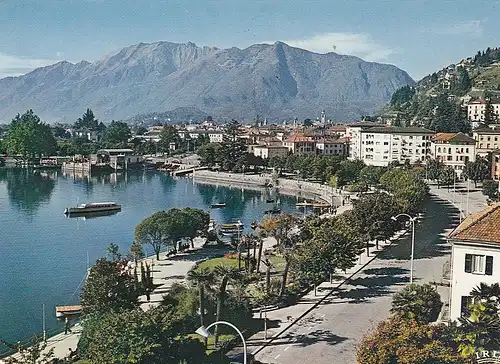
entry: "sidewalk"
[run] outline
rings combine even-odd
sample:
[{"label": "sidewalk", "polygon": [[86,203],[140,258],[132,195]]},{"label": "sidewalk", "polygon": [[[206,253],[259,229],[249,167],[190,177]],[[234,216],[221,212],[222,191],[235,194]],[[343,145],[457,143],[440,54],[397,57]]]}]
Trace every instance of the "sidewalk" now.
[{"label": "sidewalk", "polygon": [[335,280],[331,282],[324,282],[317,286],[316,290],[312,290],[302,297],[297,304],[282,308],[269,310],[263,313],[258,312],[253,315],[256,320],[266,316],[268,321],[278,325],[274,327],[268,328],[266,337],[264,330],[257,333],[250,337],[247,341],[248,351],[255,354],[268,344],[275,338],[279,338],[281,334],[307,314],[322,301],[328,297],[345,283],[348,278],[355,274],[376,258],[378,254],[397,240],[406,234],[406,231],[401,231],[396,233],[394,237],[385,242],[380,241],[378,250],[375,246],[371,247],[369,255],[366,254],[366,247],[358,257],[356,264],[351,268],[344,272],[337,272],[335,275]]},{"label": "sidewalk", "polygon": [[[159,262],[154,255],[141,260],[145,263],[152,264],[153,280],[154,284],[160,285],[152,292],[149,303],[145,295],[139,297],[140,307],[144,310],[159,305],[163,298],[173,284],[183,282],[189,270],[198,262],[207,258],[222,255],[223,249],[202,249],[205,240],[201,238],[197,238],[193,240],[194,248],[181,252],[174,256],[166,257],[167,253],[160,253],[160,258]],[[69,349],[76,350],[81,333],[82,327],[78,324],[72,327],[72,333],[65,335],[64,333],[56,335],[47,339],[47,346],[46,351],[54,348],[54,354],[56,358],[63,359],[67,356]],[[14,354],[9,357],[19,359],[20,354]]]},{"label": "sidewalk", "polygon": [[462,213],[463,218],[471,214],[481,211],[488,206],[487,201],[487,197],[482,194],[481,187],[474,188],[474,182],[469,182],[469,186],[467,186],[467,182],[457,182],[455,186],[446,187],[446,186],[439,187],[435,184],[429,184],[430,189],[430,193],[450,202],[452,204]]}]

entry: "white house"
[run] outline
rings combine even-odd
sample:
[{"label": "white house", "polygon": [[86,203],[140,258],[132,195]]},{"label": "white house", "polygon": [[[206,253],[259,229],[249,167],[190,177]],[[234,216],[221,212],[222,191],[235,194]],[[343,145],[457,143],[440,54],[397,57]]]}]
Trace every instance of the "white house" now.
[{"label": "white house", "polygon": [[255,145],[253,149],[253,153],[256,157],[260,157],[264,159],[269,159],[275,157],[284,157],[288,155],[289,151],[288,147],[280,146]]},{"label": "white house", "polygon": [[209,131],[208,134],[210,142],[211,143],[222,143],[223,141],[223,137],[224,133],[220,131]]},{"label": "white house", "polygon": [[498,283],[500,275],[500,203],[496,203],[482,211],[468,217],[453,231],[448,236],[448,240],[452,246],[451,263],[450,319],[455,320],[463,314],[468,305],[472,302],[470,292],[481,283],[489,284]]},{"label": "white house", "polygon": [[[473,128],[477,127],[479,122],[484,121],[486,104],[487,102],[485,99],[481,98],[473,101],[470,101],[467,105],[467,112],[468,118],[472,123]],[[494,112],[497,116],[500,120],[500,101],[495,100],[491,100]]]},{"label": "white house", "polygon": [[483,157],[487,157],[488,153],[498,149],[500,149],[500,125],[496,124],[493,124],[488,126],[484,125],[481,125],[477,128],[473,130],[473,138],[476,140],[477,154]]},{"label": "white house", "polygon": [[316,141],[316,151],[318,155],[337,156],[342,156],[342,157],[346,155],[348,151],[348,142],[347,138],[332,138],[328,139],[320,139]]},{"label": "white house", "polygon": [[443,162],[445,166],[451,166],[455,171],[459,178],[468,160],[469,161],[474,162],[476,158],[476,140],[460,132],[458,133],[438,133],[433,136],[431,145],[432,155],[434,158]]}]

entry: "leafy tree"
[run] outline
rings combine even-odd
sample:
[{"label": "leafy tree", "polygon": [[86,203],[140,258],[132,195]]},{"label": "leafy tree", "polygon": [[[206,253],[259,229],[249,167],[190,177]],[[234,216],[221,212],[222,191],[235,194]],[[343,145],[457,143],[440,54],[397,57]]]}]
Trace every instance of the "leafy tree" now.
[{"label": "leafy tree", "polygon": [[498,199],[500,194],[499,191],[499,181],[487,180],[483,182],[482,191],[483,195],[486,195],[489,199],[494,201]]},{"label": "leafy tree", "polygon": [[421,285],[415,284],[409,284],[402,291],[398,292],[393,296],[391,312],[407,320],[414,320],[420,323],[429,323],[437,320],[439,314],[442,306],[442,302],[438,293],[432,285],[428,284]]},{"label": "leafy tree", "polygon": [[380,177],[383,175],[384,171],[385,170],[381,167],[371,166],[367,166],[362,169],[361,170],[359,174],[359,182],[364,184],[368,186],[375,186],[379,184]]},{"label": "leafy tree", "polygon": [[365,195],[358,200],[354,201],[354,215],[357,221],[356,224],[357,230],[362,240],[366,241],[367,245],[367,254],[369,254],[369,242],[375,240],[378,247],[378,240],[387,240],[393,235],[395,228],[394,221],[390,218],[398,213],[398,203],[393,197],[383,193],[378,193],[371,195]]},{"label": "leafy tree", "polygon": [[104,136],[104,142],[105,142],[113,146],[126,144],[131,136],[131,132],[129,127],[127,123],[119,121],[115,121],[113,120],[110,125],[106,129]]},{"label": "leafy tree", "polygon": [[321,219],[320,224],[311,231],[311,238],[303,242],[298,246],[293,264],[293,267],[297,274],[303,281],[317,283],[321,282],[337,269],[345,270],[355,265],[360,249],[359,243],[355,241],[351,241],[339,233],[334,219]]},{"label": "leafy tree", "polygon": [[363,338],[357,348],[357,363],[362,364],[456,364],[473,364],[472,358],[462,357],[458,350],[458,346],[454,341],[453,333],[445,324],[433,325],[425,325],[412,321],[408,321],[398,316],[394,316],[380,323],[373,331]]},{"label": "leafy tree", "polygon": [[90,270],[81,295],[81,302],[84,314],[93,314],[107,312],[116,312],[125,309],[132,309],[137,306],[138,292],[132,275],[127,270],[127,261],[109,261],[105,259],[99,259]]},{"label": "leafy tree", "polygon": [[206,237],[210,223],[210,213],[204,211],[199,209],[189,207],[182,210],[181,211],[186,221],[186,229],[183,230],[182,236],[191,240],[197,237]]},{"label": "leafy tree", "polygon": [[53,347],[49,349],[46,341],[43,341],[42,337],[38,336],[34,336],[29,342],[26,346],[19,344],[12,344],[0,339],[1,344],[2,343],[10,349],[19,354],[14,357],[10,357],[6,359],[5,364],[49,364],[53,363],[54,357],[54,349]]},{"label": "leafy tree", "polygon": [[441,173],[444,168],[445,167],[443,162],[439,160],[435,159],[428,159],[426,162],[426,174],[428,179],[431,180],[435,180],[433,181],[439,180],[439,177]]},{"label": "leafy tree", "polygon": [[82,117],[78,118],[74,125],[75,130],[76,129],[85,129],[94,131],[98,131],[103,128],[101,127],[98,120],[95,116],[93,112],[89,107],[84,114],[83,113]]},{"label": "leafy tree", "polygon": [[481,182],[489,177],[490,173],[490,169],[489,164],[487,159],[482,157],[477,156],[476,160],[473,162],[468,161],[465,166],[465,176],[470,179],[474,182],[475,187],[477,187],[477,182]]},{"label": "leafy tree", "polygon": [[241,124],[234,119],[226,125],[224,130],[223,141],[219,152],[221,164],[224,170],[233,171],[241,171],[241,169],[246,162],[247,156],[247,148],[243,140],[239,136],[239,131]]},{"label": "leafy tree", "polygon": [[449,186],[453,184],[456,179],[456,175],[455,170],[450,166],[446,166],[440,173],[438,179],[440,184],[442,185]]},{"label": "leafy tree", "polygon": [[160,144],[164,151],[168,151],[170,147],[170,143],[174,143],[178,146],[180,143],[180,137],[177,130],[174,126],[170,125],[165,125],[160,133],[160,140],[159,144]]},{"label": "leafy tree", "polygon": [[32,159],[53,153],[56,149],[56,142],[49,125],[42,122],[38,116],[34,114],[33,110],[29,110],[22,115],[17,115],[11,122],[6,142],[7,149],[10,154],[20,155],[25,159]]},{"label": "leafy tree", "polygon": [[89,364],[99,364],[110,363],[123,364],[127,363],[148,364],[173,363],[185,363],[192,364],[204,362],[205,356],[203,345],[196,339],[186,339],[177,331],[179,327],[179,319],[174,314],[170,307],[161,306],[145,312],[141,310],[133,310],[114,313],[109,313],[90,318],[84,322],[84,328],[78,346],[78,353],[82,358],[87,360]]},{"label": "leafy tree", "polygon": [[216,165],[216,164],[220,162],[219,155],[220,157],[221,145],[218,143],[210,143],[202,145],[198,150],[197,153],[201,160],[201,164],[205,166],[212,167]]},{"label": "leafy tree", "polygon": [[52,128],[53,134],[56,137],[54,138],[63,139],[70,139],[71,137],[71,135],[66,129],[63,125],[59,124],[55,124]]},{"label": "leafy tree", "polygon": [[141,243],[136,241],[134,241],[131,246],[130,249],[130,256],[133,261],[137,263],[138,260],[144,258],[145,256],[145,254]]},{"label": "leafy tree", "polygon": [[420,209],[428,194],[428,187],[417,172],[410,170],[406,170],[399,168],[393,168],[382,175],[380,181],[386,190],[394,196],[401,212],[412,214],[417,213]]},{"label": "leafy tree", "polygon": [[484,113],[484,123],[487,125],[496,123],[498,121],[498,117],[496,113],[495,112],[493,105],[490,98],[487,98]]},{"label": "leafy tree", "polygon": [[122,256],[120,252],[119,251],[119,246],[116,244],[112,243],[110,244],[109,244],[106,250],[107,250],[108,255],[111,255],[111,260],[113,261],[117,261],[122,259]]},{"label": "leafy tree", "polygon": [[159,260],[159,255],[161,251],[162,247],[173,244],[173,229],[174,221],[172,221],[171,216],[164,211],[155,213],[151,216],[143,220],[136,226],[135,233],[135,241],[143,244],[148,244],[152,246],[157,258],[155,259]]}]

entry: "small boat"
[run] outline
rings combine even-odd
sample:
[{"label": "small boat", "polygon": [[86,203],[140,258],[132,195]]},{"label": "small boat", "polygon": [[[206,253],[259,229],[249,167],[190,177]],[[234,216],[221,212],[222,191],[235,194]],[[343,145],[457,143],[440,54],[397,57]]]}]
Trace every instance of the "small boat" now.
[{"label": "small boat", "polygon": [[276,201],[274,199],[270,198],[268,199],[266,199],[266,203],[273,203]]},{"label": "small boat", "polygon": [[257,222],[255,221],[254,220],[251,224],[251,228],[254,230],[259,226]]},{"label": "small boat", "polygon": [[100,212],[109,211],[116,211],[121,210],[121,205],[114,202],[101,202],[99,203],[93,203],[81,204],[75,207],[66,208],[64,212],[66,215],[75,214],[83,214]]},{"label": "small boat", "polygon": [[224,203],[215,203],[210,206],[213,208],[223,208],[227,205]]}]

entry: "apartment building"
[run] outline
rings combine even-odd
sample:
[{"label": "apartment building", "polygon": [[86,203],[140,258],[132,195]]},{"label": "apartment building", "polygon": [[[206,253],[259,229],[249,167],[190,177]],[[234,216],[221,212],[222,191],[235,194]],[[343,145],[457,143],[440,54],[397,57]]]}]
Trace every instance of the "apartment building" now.
[{"label": "apartment building", "polygon": [[[421,162],[425,162],[426,158],[430,157],[431,138],[434,134],[434,131],[419,127],[397,127],[383,126],[374,127],[370,126],[359,130],[357,137],[350,139],[349,151],[352,148],[357,150],[359,154],[358,158],[364,161],[367,165],[386,166],[393,162],[404,163],[407,159],[410,163]],[[350,154],[350,159],[357,159],[352,157],[355,154]]]},{"label": "apartment building", "polygon": [[461,133],[436,133],[432,139],[431,148],[432,157],[443,162],[445,166],[451,166],[456,172],[458,177],[460,177],[467,161],[475,161],[476,157],[476,140],[460,132]]},{"label": "apartment building", "polygon": [[348,158],[352,160],[361,159],[361,152],[362,148],[361,139],[361,131],[373,127],[384,127],[382,124],[370,122],[359,122],[355,123],[346,125],[345,135],[349,140],[349,145]]},{"label": "apartment building", "polygon": [[312,137],[308,137],[300,135],[293,135],[283,141],[283,146],[288,148],[288,149],[292,154],[301,155],[316,155],[316,143]]},{"label": "apartment building", "polygon": [[289,148],[282,146],[277,146],[257,145],[253,147],[253,153],[256,157],[260,157],[264,159],[270,159],[276,157],[286,157],[289,153]]},{"label": "apartment building", "polygon": [[343,157],[347,155],[348,151],[348,138],[334,138],[332,139],[320,139],[316,141],[316,152],[318,155],[335,156],[339,156]]},{"label": "apartment building", "polygon": [[472,303],[471,291],[481,283],[490,284],[497,283],[500,275],[500,202],[468,217],[453,231],[448,235],[448,241],[452,245],[451,264],[450,320],[456,320],[465,313],[468,305]]},{"label": "apartment building", "polygon": [[[473,128],[477,127],[480,122],[484,121],[485,110],[487,102],[484,98],[481,98],[476,100],[470,101],[467,105],[467,112],[468,118],[472,123]],[[492,105],[494,111],[499,119],[500,121],[500,100],[491,100]]]},{"label": "apartment building", "polygon": [[473,130],[473,137],[476,141],[477,154],[483,157],[487,156],[488,153],[500,148],[500,124],[491,125],[487,126],[483,124],[477,128]]}]

